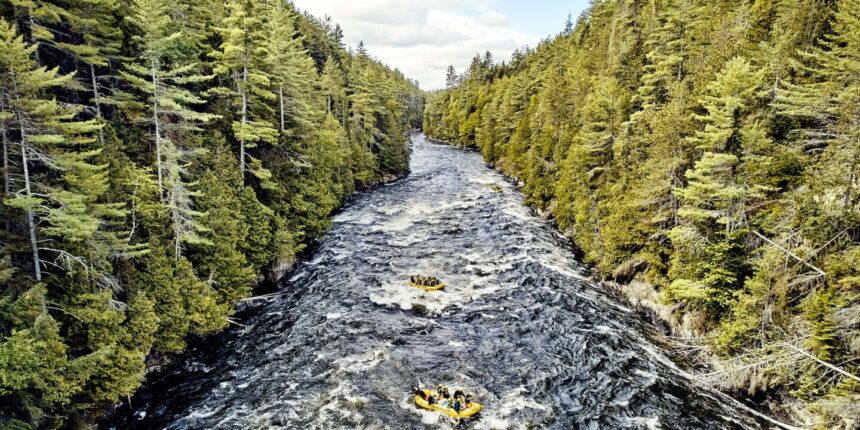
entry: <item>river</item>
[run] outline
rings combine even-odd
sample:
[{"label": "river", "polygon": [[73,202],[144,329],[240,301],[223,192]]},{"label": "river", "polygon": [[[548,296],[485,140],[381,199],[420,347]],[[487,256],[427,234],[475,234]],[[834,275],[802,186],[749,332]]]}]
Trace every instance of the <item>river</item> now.
[{"label": "river", "polygon": [[[440,383],[474,392],[484,411],[462,427],[473,429],[754,429],[767,427],[733,400],[700,385],[665,354],[655,328],[602,287],[586,279],[587,269],[577,262],[567,239],[521,204],[522,195],[482,161],[479,154],[429,142],[421,135],[414,135],[411,173],[408,177],[357,197],[334,218],[334,226],[318,248],[280,284],[280,295],[243,314],[242,325],[197,346],[164,371],[153,375],[132,401],[132,409],[118,412],[104,428],[233,429],[451,429],[453,421],[436,413],[417,409],[408,391],[411,385],[435,386]],[[405,283],[411,273],[435,274],[449,286],[442,292],[426,293]],[[499,184],[503,192],[495,192],[488,184]]]}]

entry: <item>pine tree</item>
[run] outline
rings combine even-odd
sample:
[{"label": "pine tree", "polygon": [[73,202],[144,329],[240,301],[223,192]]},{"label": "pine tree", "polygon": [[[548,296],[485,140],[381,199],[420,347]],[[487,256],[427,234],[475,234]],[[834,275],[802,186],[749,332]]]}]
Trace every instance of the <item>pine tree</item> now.
[{"label": "pine tree", "polygon": [[286,121],[290,120],[292,132],[301,135],[303,130],[311,129],[311,119],[315,112],[312,105],[308,103],[308,88],[307,83],[313,81],[315,73],[313,61],[307,54],[302,45],[302,40],[297,34],[290,11],[281,4],[274,4],[267,20],[268,50],[269,57],[267,60],[273,86],[277,88],[279,119],[279,131],[284,135],[289,134]]},{"label": "pine tree", "polygon": [[185,165],[192,151],[185,149],[182,139],[188,139],[188,135],[199,130],[198,124],[207,122],[217,116],[191,110],[190,105],[201,104],[205,101],[181,85],[204,83],[212,77],[195,73],[198,65],[175,54],[182,41],[182,33],[174,31],[176,26],[169,13],[168,5],[162,0],[135,0],[129,20],[140,29],[141,35],[135,38],[143,49],[137,63],[126,63],[122,77],[147,97],[140,107],[145,107],[147,124],[151,125],[156,151],[156,169],[159,188],[170,212],[174,241],[174,255],[178,260],[182,242],[194,242],[199,240],[198,233],[205,229],[196,219],[200,214],[193,210],[193,184],[185,181]]},{"label": "pine tree", "polygon": [[33,52],[34,59],[39,63],[39,56],[38,47],[41,43],[52,44],[56,41],[53,27],[61,23],[63,19],[67,16],[68,11],[56,2],[38,0],[11,0],[10,2],[13,9],[15,20],[25,27],[18,30],[25,34],[26,42],[37,47]]},{"label": "pine tree", "polygon": [[658,20],[660,27],[649,36],[645,43],[645,48],[649,50],[645,58],[649,61],[644,67],[644,72],[641,78],[634,101],[640,107],[639,111],[630,116],[634,122],[650,111],[657,108],[667,100],[671,83],[681,81],[684,77],[684,62],[688,54],[686,49],[687,37],[685,33],[689,14],[690,0],[671,0],[668,4],[660,8]]},{"label": "pine tree", "polygon": [[[101,122],[103,114],[102,108],[104,89],[97,68],[111,67],[111,61],[119,59],[119,55],[122,47],[122,33],[118,25],[117,13],[120,6],[118,0],[86,0],[72,3],[68,11],[67,18],[71,30],[78,34],[84,40],[80,44],[64,42],[57,43],[58,47],[70,52],[86,66],[89,75],[88,84],[92,93],[92,103],[95,109],[95,117]],[[99,132],[100,145],[104,146],[105,142],[102,128]]]},{"label": "pine tree", "polygon": [[456,86],[458,82],[458,76],[453,66],[454,65],[449,65],[446,72],[446,88],[452,88]]},{"label": "pine tree", "polygon": [[839,6],[834,18],[832,33],[826,36],[820,46],[802,53],[802,64],[798,66],[803,78],[799,83],[784,82],[784,88],[779,91],[775,105],[783,115],[811,120],[814,127],[799,130],[807,145],[814,147],[825,145],[817,157],[815,169],[816,184],[831,190],[838,189],[840,195],[836,198],[826,200],[846,216],[856,211],[860,198],[860,145],[856,145],[860,137],[860,126],[857,119],[860,115],[860,81],[856,72],[860,67],[860,57],[856,54],[860,48],[860,0],[844,0],[839,2]]},{"label": "pine tree", "polygon": [[326,107],[327,111],[339,119],[341,127],[347,128],[348,102],[346,91],[345,77],[340,65],[332,58],[328,58],[324,66],[321,76],[321,85],[326,97]]},{"label": "pine tree", "polygon": [[708,95],[703,96],[701,103],[708,114],[695,117],[705,123],[705,128],[690,139],[691,143],[704,151],[737,151],[740,147],[739,141],[741,125],[740,121],[748,112],[754,101],[754,97],[761,83],[761,74],[753,70],[748,61],[740,56],[728,61],[718,77],[708,85]]},{"label": "pine tree", "polygon": [[378,151],[378,140],[380,136],[380,131],[376,123],[376,115],[380,109],[374,96],[372,85],[372,72],[368,57],[359,56],[352,59],[348,75],[348,87],[351,92],[348,96],[350,122],[347,128],[353,145],[353,155],[355,178],[365,185],[369,185],[374,177],[376,162],[373,156],[374,152]]},{"label": "pine tree", "polygon": [[261,160],[252,156],[248,151],[255,148],[259,143],[277,144],[278,132],[261,112],[269,101],[275,100],[275,94],[270,90],[271,80],[266,64],[270,49],[264,30],[265,24],[262,18],[263,11],[257,2],[250,0],[230,0],[227,5],[229,15],[224,18],[222,25],[218,30],[222,38],[222,43],[218,51],[211,53],[216,62],[215,72],[232,81],[233,89],[223,89],[224,94],[238,98],[239,108],[232,126],[234,135],[239,144],[239,167],[244,179],[247,170],[260,180],[264,187],[273,187],[270,170],[264,168]]},{"label": "pine tree", "polygon": [[[41,258],[42,251],[49,251],[56,256],[60,264],[68,268],[69,264],[80,263],[86,268],[89,264],[67,250],[58,248],[45,249],[39,236],[43,234],[71,242],[85,241],[94,235],[100,225],[96,200],[99,194],[105,191],[105,177],[101,172],[104,168],[87,162],[100,151],[88,146],[93,143],[92,134],[101,127],[94,121],[74,121],[75,110],[43,94],[49,89],[67,85],[74,75],[60,75],[56,69],[48,70],[37,65],[31,57],[36,47],[27,45],[10,24],[3,19],[0,23],[0,46],[4,54],[0,59],[3,92],[8,110],[4,116],[17,132],[16,154],[20,159],[14,178],[10,171],[8,178],[16,185],[4,203],[23,212],[33,258],[33,272],[36,280],[42,280],[42,265],[46,263],[55,264]],[[55,171],[48,179],[38,179],[30,169],[37,167]],[[64,188],[53,188],[61,183]]]},{"label": "pine tree", "polygon": [[574,22],[572,18],[572,14],[568,14],[567,18],[565,22],[564,27],[562,34],[563,35],[568,35],[572,34],[574,27]]},{"label": "pine tree", "polygon": [[356,49],[356,55],[359,57],[368,57],[368,52],[363,42],[364,41],[360,41]]}]

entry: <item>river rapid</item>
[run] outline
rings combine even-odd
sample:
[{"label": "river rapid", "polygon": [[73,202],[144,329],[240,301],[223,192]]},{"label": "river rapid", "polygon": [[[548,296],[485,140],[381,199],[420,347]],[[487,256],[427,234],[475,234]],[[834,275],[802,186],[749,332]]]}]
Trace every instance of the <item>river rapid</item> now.
[{"label": "river rapid", "polygon": [[[587,269],[577,262],[567,239],[521,204],[522,195],[496,172],[485,166],[478,153],[432,143],[420,135],[413,135],[412,173],[403,179],[358,197],[334,217],[334,226],[318,248],[281,283],[278,296],[243,313],[242,326],[202,342],[164,371],[153,375],[131,402],[132,408],[118,411],[104,429],[451,429],[455,424],[451,418],[416,408],[408,391],[411,385],[464,387],[485,407],[478,417],[458,425],[471,429],[755,429],[767,427],[732,399],[699,385],[667,356],[653,327],[602,287],[586,279]],[[448,286],[444,291],[428,293],[407,285],[408,275],[416,273],[439,276]],[[498,184],[503,192],[496,192],[488,185]]]}]

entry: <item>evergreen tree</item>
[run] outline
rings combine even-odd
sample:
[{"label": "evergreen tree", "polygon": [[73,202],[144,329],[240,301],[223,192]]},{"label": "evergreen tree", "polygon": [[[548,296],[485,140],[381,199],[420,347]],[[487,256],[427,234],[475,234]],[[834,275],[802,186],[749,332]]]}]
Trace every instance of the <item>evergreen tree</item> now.
[{"label": "evergreen tree", "polygon": [[[111,67],[111,61],[118,60],[122,45],[122,33],[118,25],[117,14],[120,6],[117,0],[88,0],[72,3],[68,11],[67,19],[71,30],[80,35],[83,40],[81,44],[61,42],[57,46],[70,52],[86,66],[89,77],[87,84],[92,92],[92,103],[95,110],[95,117],[101,122],[103,116],[102,107],[105,90],[97,68],[107,68]],[[99,138],[101,145],[105,144],[103,130],[99,129]]]},{"label": "evergreen tree", "polygon": [[175,25],[169,13],[168,6],[163,0],[135,0],[129,20],[139,28],[142,34],[136,38],[143,48],[137,63],[127,63],[121,76],[145,96],[146,121],[151,127],[156,151],[155,164],[159,187],[169,210],[173,234],[175,258],[179,258],[182,243],[199,241],[198,233],[205,229],[196,219],[200,214],[193,210],[192,198],[197,192],[190,190],[194,185],[185,181],[185,164],[190,151],[184,148],[183,139],[187,139],[189,134],[200,130],[198,124],[207,122],[216,116],[191,110],[190,105],[201,104],[205,101],[181,85],[203,83],[212,77],[194,73],[198,65],[175,54],[182,43],[182,33],[174,31]]},{"label": "evergreen tree", "polygon": [[250,0],[230,0],[227,5],[228,13],[218,31],[223,39],[219,50],[211,54],[216,61],[215,72],[232,82],[232,88],[221,91],[237,100],[239,107],[232,124],[233,134],[239,145],[239,166],[243,179],[247,170],[267,187],[275,186],[271,181],[271,171],[264,167],[261,160],[251,155],[250,150],[255,148],[260,143],[277,144],[278,131],[266,119],[263,111],[267,103],[276,99],[275,94],[270,90],[271,80],[266,61],[269,57],[270,47],[267,40],[264,26],[262,5]]},{"label": "evergreen tree", "polygon": [[[85,241],[93,236],[100,227],[98,196],[105,191],[105,178],[102,172],[103,166],[92,165],[87,161],[98,154],[98,149],[86,147],[93,143],[92,135],[100,126],[94,121],[74,121],[75,110],[56,100],[43,95],[46,90],[67,85],[74,75],[60,75],[56,69],[49,70],[38,66],[31,57],[37,47],[25,43],[6,20],[0,20],[0,45],[4,54],[0,60],[0,69],[3,73],[2,85],[8,111],[2,116],[14,127],[18,138],[15,145],[19,160],[16,173],[7,173],[13,190],[5,201],[6,205],[21,211],[25,217],[26,229],[32,252],[34,278],[42,280],[42,265],[51,262],[42,258],[42,252],[50,252],[62,266],[82,261],[65,249],[44,247],[41,235],[73,242]],[[31,169],[38,167],[55,171],[49,178],[36,177]],[[7,159],[3,165],[10,165]]]},{"label": "evergreen tree", "polygon": [[447,69],[446,76],[446,88],[452,88],[456,86],[458,81],[458,76],[453,66],[454,65],[449,65]]},{"label": "evergreen tree", "polygon": [[644,72],[634,100],[640,107],[640,111],[631,115],[631,119],[635,121],[664,102],[668,96],[670,84],[674,81],[681,81],[684,77],[684,62],[687,55],[685,31],[688,19],[690,4],[690,0],[671,0],[668,5],[662,7],[659,13],[659,28],[651,34],[645,42],[645,47],[650,51],[645,55],[648,62],[644,67]]},{"label": "evergreen tree", "polygon": [[272,83],[277,89],[279,118],[279,129],[282,134],[287,134],[288,130],[286,121],[289,120],[294,133],[301,135],[302,130],[307,130],[311,128],[311,117],[315,113],[313,107],[308,102],[308,88],[306,83],[312,81],[315,74],[313,62],[302,46],[302,40],[294,29],[294,23],[289,10],[280,4],[275,4],[269,14],[267,34],[269,38],[268,63],[271,71]]},{"label": "evergreen tree", "polygon": [[828,202],[845,215],[856,212],[860,198],[860,161],[860,147],[856,144],[860,136],[860,127],[857,120],[860,114],[860,83],[856,71],[860,66],[857,52],[860,47],[860,30],[857,25],[860,20],[860,3],[856,0],[842,0],[835,14],[832,33],[825,37],[821,47],[815,47],[802,53],[803,63],[799,67],[804,79],[797,83],[784,83],[784,89],[779,90],[776,105],[783,115],[807,119],[813,121],[812,127],[799,130],[810,146],[826,145],[817,157],[815,169],[816,184],[831,190],[839,190],[839,197]]}]

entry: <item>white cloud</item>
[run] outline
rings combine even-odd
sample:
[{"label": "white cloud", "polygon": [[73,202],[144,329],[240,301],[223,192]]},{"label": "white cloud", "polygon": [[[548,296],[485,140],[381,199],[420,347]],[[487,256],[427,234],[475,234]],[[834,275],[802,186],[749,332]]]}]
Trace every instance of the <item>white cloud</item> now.
[{"label": "white cloud", "polygon": [[450,63],[459,72],[466,70],[474,54],[488,50],[498,59],[507,59],[515,49],[528,45],[534,46],[540,40],[536,37],[516,30],[506,16],[493,8],[495,0],[293,0],[297,7],[319,17],[327,15],[343,27],[346,43],[354,47],[362,40],[370,54],[393,67],[399,68],[408,76],[418,80],[424,89],[435,89],[443,86],[446,68]]}]

